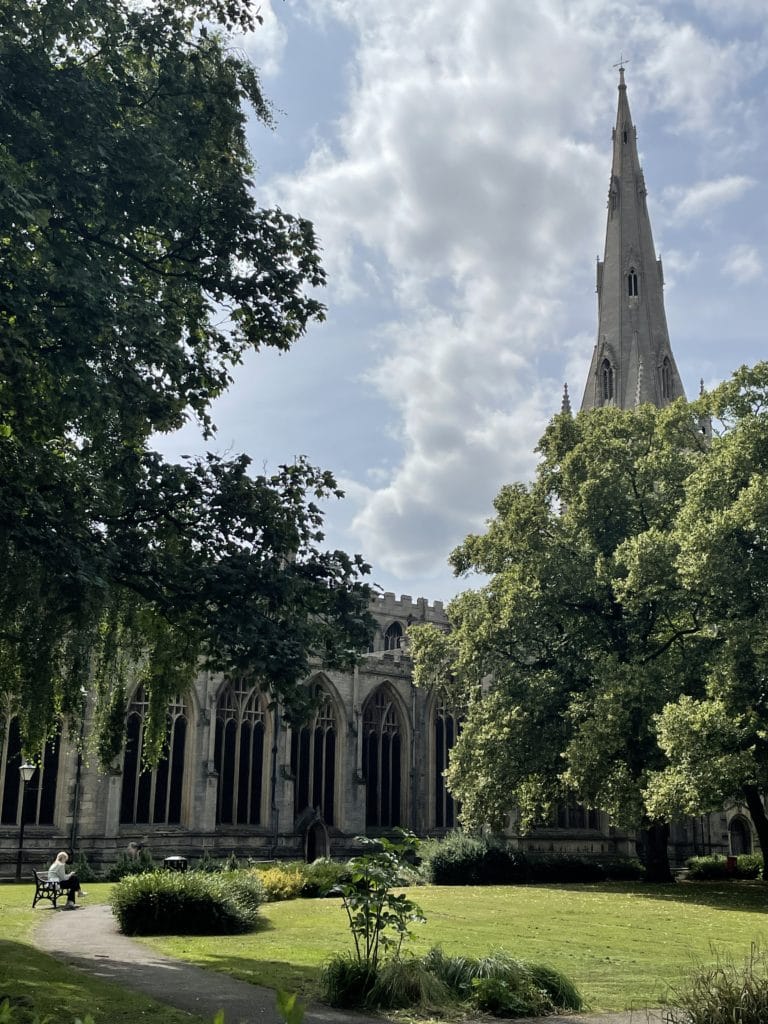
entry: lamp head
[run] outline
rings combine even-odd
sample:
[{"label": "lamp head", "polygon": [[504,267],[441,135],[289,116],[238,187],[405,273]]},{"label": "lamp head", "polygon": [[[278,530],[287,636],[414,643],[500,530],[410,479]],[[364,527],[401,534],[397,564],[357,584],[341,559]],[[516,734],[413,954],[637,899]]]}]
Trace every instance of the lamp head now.
[{"label": "lamp head", "polygon": [[25,784],[30,781],[37,767],[34,763],[24,761],[19,767],[20,774]]}]

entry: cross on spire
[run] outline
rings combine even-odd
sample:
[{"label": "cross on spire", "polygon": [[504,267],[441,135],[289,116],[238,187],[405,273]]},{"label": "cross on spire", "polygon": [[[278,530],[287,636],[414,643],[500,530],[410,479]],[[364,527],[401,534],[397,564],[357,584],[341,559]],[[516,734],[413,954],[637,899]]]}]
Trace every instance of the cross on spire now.
[{"label": "cross on spire", "polygon": [[620,57],[618,62],[612,65],[615,68],[619,68],[622,72],[627,63],[631,62],[629,58],[624,58],[621,52]]}]

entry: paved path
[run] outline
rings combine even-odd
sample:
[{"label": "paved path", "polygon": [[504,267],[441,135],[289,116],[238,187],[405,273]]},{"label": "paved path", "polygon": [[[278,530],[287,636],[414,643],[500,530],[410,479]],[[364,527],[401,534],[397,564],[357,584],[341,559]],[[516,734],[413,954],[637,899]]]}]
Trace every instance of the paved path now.
[{"label": "paved path", "polygon": [[[226,1024],[279,1024],[281,1019],[275,1010],[275,995],[272,990],[254,985],[165,956],[119,933],[113,915],[106,904],[80,906],[75,913],[39,907],[40,922],[35,933],[36,945],[68,964],[103,979],[143,993],[155,999],[210,1020],[219,1009],[224,1009]],[[542,1019],[542,1024],[660,1024],[662,1019],[658,1011],[635,1010],[627,1013],[547,1017]],[[382,1019],[338,1011],[313,1003],[305,1013],[305,1024],[382,1024]],[[529,1019],[516,1024],[534,1024]]]}]

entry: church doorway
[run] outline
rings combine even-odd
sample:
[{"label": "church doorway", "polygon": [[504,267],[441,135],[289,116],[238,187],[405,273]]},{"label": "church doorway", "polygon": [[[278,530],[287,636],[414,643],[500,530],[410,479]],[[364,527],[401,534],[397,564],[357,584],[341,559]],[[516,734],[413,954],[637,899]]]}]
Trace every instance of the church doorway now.
[{"label": "church doorway", "polygon": [[310,864],[319,858],[326,858],[330,856],[330,845],[328,833],[325,824],[320,820],[316,820],[307,830],[305,837],[305,861]]},{"label": "church doorway", "polygon": [[730,841],[730,846],[731,854],[735,856],[752,853],[752,838],[750,825],[745,818],[740,816],[732,818],[728,826]]}]

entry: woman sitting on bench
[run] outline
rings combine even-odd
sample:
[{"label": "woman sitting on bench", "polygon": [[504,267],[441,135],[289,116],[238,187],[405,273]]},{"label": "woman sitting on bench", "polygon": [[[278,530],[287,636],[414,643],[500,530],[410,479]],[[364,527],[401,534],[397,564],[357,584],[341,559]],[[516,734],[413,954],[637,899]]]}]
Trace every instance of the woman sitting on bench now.
[{"label": "woman sitting on bench", "polygon": [[48,880],[59,882],[61,888],[68,891],[67,903],[63,909],[70,910],[75,908],[75,896],[77,892],[84,896],[76,873],[66,871],[66,864],[69,858],[66,851],[61,851],[57,855],[55,860],[48,870]]}]

